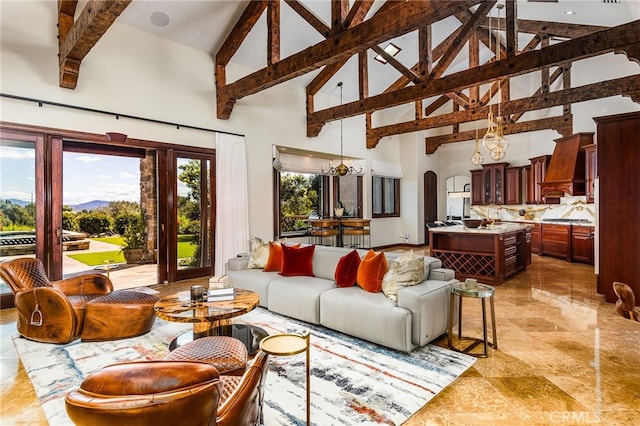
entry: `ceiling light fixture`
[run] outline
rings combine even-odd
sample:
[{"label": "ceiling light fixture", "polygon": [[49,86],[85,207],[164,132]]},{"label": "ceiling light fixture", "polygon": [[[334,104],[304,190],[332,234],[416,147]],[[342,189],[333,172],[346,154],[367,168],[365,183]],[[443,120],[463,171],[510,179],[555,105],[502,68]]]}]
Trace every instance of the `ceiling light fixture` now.
[{"label": "ceiling light fixture", "polygon": [[[356,175],[362,173],[362,166],[361,164],[359,170],[356,170],[352,165],[348,166],[344,164],[343,157],[343,121],[341,118],[340,123],[340,164],[334,168],[333,163],[330,159],[329,169],[326,171],[323,163],[321,169],[323,174],[334,176]],[[340,103],[342,106],[343,100],[343,83],[339,81],[338,86],[340,89]]]},{"label": "ceiling light fixture", "polygon": [[[393,43],[389,43],[383,50],[392,57],[395,57],[402,49]],[[382,64],[386,64],[388,61],[381,55],[377,55],[373,58]]]},{"label": "ceiling light fixture", "polygon": [[479,166],[483,164],[484,158],[482,154],[479,149],[478,129],[476,128],[475,146],[475,150],[473,154],[470,159],[472,164],[476,166]]},{"label": "ceiling light fixture", "polygon": [[[501,114],[501,110],[502,84],[498,78],[497,107],[497,116],[494,117],[492,103],[489,104],[489,111],[487,121],[487,131],[482,140],[482,144],[489,152],[492,159],[496,161],[504,159],[506,155],[506,151],[509,145],[508,141],[504,136],[504,120]],[[498,4],[498,25],[496,37],[496,60],[499,61],[501,48],[500,35],[500,12],[504,6],[503,4]],[[492,53],[491,43],[492,39],[492,19],[489,15],[489,49]],[[489,102],[491,102],[491,85],[489,88]],[[475,152],[472,158],[472,163],[475,156]]]}]

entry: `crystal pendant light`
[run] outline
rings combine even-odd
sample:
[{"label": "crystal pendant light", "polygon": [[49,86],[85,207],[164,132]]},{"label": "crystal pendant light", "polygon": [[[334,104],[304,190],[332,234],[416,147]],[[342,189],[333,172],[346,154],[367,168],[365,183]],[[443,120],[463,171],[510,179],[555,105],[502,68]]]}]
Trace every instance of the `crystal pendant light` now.
[{"label": "crystal pendant light", "polygon": [[482,154],[479,149],[478,130],[476,127],[475,149],[475,150],[473,154],[470,159],[472,164],[476,166],[479,166],[483,164],[484,158]]}]

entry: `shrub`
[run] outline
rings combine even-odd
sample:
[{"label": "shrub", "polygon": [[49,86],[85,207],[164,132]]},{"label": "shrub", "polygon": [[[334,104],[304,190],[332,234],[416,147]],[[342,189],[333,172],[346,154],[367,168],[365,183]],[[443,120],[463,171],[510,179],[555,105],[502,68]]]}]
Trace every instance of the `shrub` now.
[{"label": "shrub", "polygon": [[127,227],[131,227],[131,226],[135,227],[140,220],[140,215],[136,213],[129,212],[125,212],[120,214],[115,217],[114,229],[116,233],[120,235],[124,235],[126,231]]},{"label": "shrub", "polygon": [[91,235],[98,235],[112,231],[113,227],[113,219],[105,213],[101,212],[97,212],[89,211],[78,216],[78,224],[81,231]]},{"label": "shrub", "polygon": [[76,215],[73,211],[63,211],[62,216],[62,229],[64,230],[76,232],[80,230],[80,229]]}]

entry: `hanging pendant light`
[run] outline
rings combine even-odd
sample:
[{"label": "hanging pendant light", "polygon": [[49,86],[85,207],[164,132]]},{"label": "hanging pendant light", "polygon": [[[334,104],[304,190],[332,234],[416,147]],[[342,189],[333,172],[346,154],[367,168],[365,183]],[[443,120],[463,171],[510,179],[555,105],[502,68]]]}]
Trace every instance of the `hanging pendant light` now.
[{"label": "hanging pendant light", "polygon": [[484,158],[482,154],[479,149],[478,130],[476,127],[475,149],[475,150],[473,154],[470,159],[472,164],[476,166],[479,166],[483,164]]},{"label": "hanging pendant light", "polygon": [[[340,164],[334,168],[332,159],[329,165],[329,169],[326,171],[323,163],[321,169],[323,174],[334,176],[356,175],[362,173],[362,166],[361,164],[359,170],[356,170],[352,165],[348,166],[344,164],[343,157],[343,121],[341,118],[340,123]],[[343,100],[343,83],[339,81],[338,86],[340,88],[340,103],[342,106]]]},{"label": "hanging pendant light", "polygon": [[[492,96],[491,85],[489,87],[489,111],[487,121],[487,131],[482,140],[483,147],[489,152],[492,159],[497,161],[504,159],[509,145],[508,141],[504,136],[504,119],[501,113],[502,84],[498,79],[498,87],[497,116],[494,116],[491,101]],[[496,51],[496,61],[500,60],[501,43],[499,42],[500,38],[500,13],[504,5],[498,3],[497,7],[498,11],[498,21]],[[489,50],[493,53],[492,46],[492,19],[489,15]],[[472,163],[474,157],[472,155]]]}]

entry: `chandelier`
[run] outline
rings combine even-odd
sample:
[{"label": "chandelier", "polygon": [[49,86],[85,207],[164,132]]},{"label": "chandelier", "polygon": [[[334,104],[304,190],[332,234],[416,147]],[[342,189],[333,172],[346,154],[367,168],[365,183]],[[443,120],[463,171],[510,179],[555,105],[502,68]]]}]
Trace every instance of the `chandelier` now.
[{"label": "chandelier", "polygon": [[[340,164],[334,168],[333,164],[333,160],[330,160],[329,169],[325,170],[324,164],[322,164],[322,173],[328,175],[335,176],[356,175],[362,173],[362,166],[361,164],[359,170],[356,170],[352,165],[348,166],[344,164],[343,157],[343,121],[341,118],[340,123]],[[339,81],[338,86],[340,88],[340,103],[342,106],[343,100],[343,83]]]},{"label": "chandelier", "polygon": [[[498,161],[505,158],[509,142],[504,136],[504,119],[501,113],[502,84],[498,79],[498,86],[497,117],[493,113],[492,103],[489,104],[489,111],[487,121],[487,131],[482,140],[482,145],[489,153],[493,160]],[[501,49],[500,38],[500,13],[504,5],[498,3],[498,20],[496,52],[496,58],[499,62]],[[476,142],[475,151],[471,159],[472,164],[479,165],[482,163],[481,155],[478,150],[478,141],[476,135]],[[489,15],[489,49],[492,53],[492,19]],[[491,84],[489,87],[489,102],[491,102]]]},{"label": "chandelier", "polygon": [[472,164],[476,166],[479,166],[483,164],[484,158],[482,154],[479,149],[478,130],[476,127],[475,148],[475,150],[473,154],[470,159]]}]

